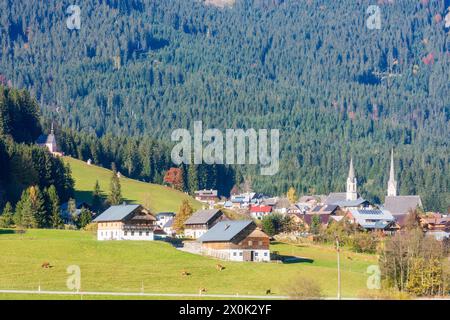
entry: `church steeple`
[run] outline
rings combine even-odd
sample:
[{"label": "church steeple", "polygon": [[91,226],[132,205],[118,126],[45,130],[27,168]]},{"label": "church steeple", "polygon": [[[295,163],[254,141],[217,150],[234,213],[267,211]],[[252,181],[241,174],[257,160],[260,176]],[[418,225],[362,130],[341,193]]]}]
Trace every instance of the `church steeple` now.
[{"label": "church steeple", "polygon": [[54,132],[54,129],[53,122],[52,120],[51,127],[51,133],[53,136]]},{"label": "church steeple", "polygon": [[397,183],[395,179],[394,167],[393,150],[392,148],[391,153],[390,174],[389,177],[387,195],[390,196],[397,196]]},{"label": "church steeple", "polygon": [[353,161],[351,157],[349,172],[347,180],[346,195],[346,200],[357,200],[357,180],[355,176],[355,172],[353,166]]}]

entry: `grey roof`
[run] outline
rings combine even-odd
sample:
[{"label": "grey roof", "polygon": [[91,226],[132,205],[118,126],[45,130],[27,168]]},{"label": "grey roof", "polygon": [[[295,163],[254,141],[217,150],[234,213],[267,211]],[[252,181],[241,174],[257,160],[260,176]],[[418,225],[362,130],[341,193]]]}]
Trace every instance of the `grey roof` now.
[{"label": "grey roof", "polygon": [[168,228],[172,227],[173,224],[173,220],[175,219],[170,219],[164,224],[163,228]]},{"label": "grey roof", "polygon": [[175,216],[175,213],[173,212],[161,212],[157,214],[156,215],[157,218],[163,216],[167,216],[171,217]]},{"label": "grey roof", "polygon": [[394,217],[392,215],[389,211],[385,210],[375,209],[351,209],[350,211],[352,215],[356,222],[364,228],[369,229],[383,229],[395,221]]},{"label": "grey roof", "polygon": [[360,198],[356,199],[358,200],[352,200],[336,201],[334,204],[342,208],[349,207],[356,207],[368,202],[367,200]]},{"label": "grey roof", "polygon": [[422,207],[421,197],[417,195],[408,195],[406,196],[386,196],[385,201],[384,208],[390,211],[394,215],[405,214],[412,210],[416,209],[417,206]]},{"label": "grey roof", "polygon": [[220,210],[218,209],[209,209],[205,210],[200,210],[196,212],[189,218],[187,220],[184,225],[189,224],[205,224],[209,222]]},{"label": "grey roof", "polygon": [[344,192],[336,192],[334,193],[330,193],[324,202],[326,204],[335,204],[335,202],[340,201],[345,201],[346,199],[346,193]]},{"label": "grey roof", "polygon": [[280,198],[276,203],[275,205],[275,209],[278,209],[289,208],[291,205],[290,201],[286,198]]},{"label": "grey roof", "polygon": [[222,221],[213,226],[212,228],[198,239],[199,242],[224,241],[231,241],[234,237],[251,224],[254,222],[250,220],[236,220],[234,221]]},{"label": "grey roof", "polygon": [[115,221],[121,221],[136,209],[140,206],[138,205],[115,205],[117,206],[112,206],[110,207],[96,218],[92,221],[96,222]]}]

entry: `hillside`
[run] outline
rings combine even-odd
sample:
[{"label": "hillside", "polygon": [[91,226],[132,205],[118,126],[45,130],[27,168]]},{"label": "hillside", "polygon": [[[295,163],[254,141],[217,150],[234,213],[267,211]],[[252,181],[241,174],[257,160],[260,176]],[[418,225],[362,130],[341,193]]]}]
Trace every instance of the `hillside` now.
[{"label": "hillside", "polygon": [[[199,287],[207,288],[209,294],[253,294],[264,295],[266,290],[270,288],[273,294],[282,294],[285,286],[299,275],[314,276],[322,288],[326,296],[335,296],[337,283],[336,252],[332,247],[296,246],[276,243],[271,246],[271,250],[275,250],[282,254],[299,256],[306,258],[303,262],[284,264],[273,263],[231,262],[221,261],[226,270],[218,272],[215,267],[218,260],[179,251],[167,243],[158,241],[151,242],[129,241],[96,241],[94,235],[84,231],[44,230],[29,230],[24,234],[8,233],[8,230],[0,230],[0,239],[2,243],[2,271],[0,275],[0,289],[19,290],[36,290],[40,284],[42,290],[67,290],[66,283],[68,275],[66,270],[69,265],[78,265],[81,271],[81,287],[82,291],[139,292],[143,286],[144,292],[155,293],[198,293]],[[341,254],[342,286],[343,297],[355,297],[366,289],[367,267],[376,263],[376,256],[353,253],[343,249]],[[49,269],[40,268],[43,261],[49,261],[53,267]],[[186,278],[180,275],[184,269],[192,274]]]},{"label": "hillside", "polygon": [[[387,183],[390,148],[395,147],[400,194],[420,194],[427,210],[447,210],[449,195],[448,191],[450,163],[448,159],[450,75],[449,34],[444,22],[446,13],[444,1],[394,0],[390,1],[348,0],[337,1],[321,0],[238,0],[230,7],[222,8],[215,6],[229,1],[172,0],[168,1],[138,0],[93,1],[79,0],[81,29],[67,29],[67,3],[47,1],[0,1],[0,43],[0,83],[28,89],[42,106],[44,115],[64,127],[101,136],[112,134],[121,137],[150,137],[169,143],[172,131],[178,128],[192,128],[194,120],[202,120],[205,128],[280,129],[280,170],[276,177],[261,176],[255,166],[247,166],[242,176],[251,176],[255,191],[276,194],[284,194],[291,185],[301,194],[310,193],[323,194],[344,190],[349,160],[353,155],[360,192],[365,199],[383,203]],[[382,17],[381,30],[367,28],[368,6],[375,3],[379,6]]]},{"label": "hillside", "polygon": [[[144,204],[150,203],[150,207],[154,212],[169,211],[177,212],[183,199],[188,199],[195,209],[201,208],[201,204],[189,196],[183,193],[161,185],[147,183],[122,177],[120,180],[122,193],[125,201],[130,202]],[[70,157],[64,157],[64,162],[69,163],[71,167],[73,177],[75,181],[75,196],[77,200],[90,202],[93,188],[96,180],[98,180],[102,191],[106,196],[109,188],[112,171],[93,165],[88,165],[84,162]]]}]

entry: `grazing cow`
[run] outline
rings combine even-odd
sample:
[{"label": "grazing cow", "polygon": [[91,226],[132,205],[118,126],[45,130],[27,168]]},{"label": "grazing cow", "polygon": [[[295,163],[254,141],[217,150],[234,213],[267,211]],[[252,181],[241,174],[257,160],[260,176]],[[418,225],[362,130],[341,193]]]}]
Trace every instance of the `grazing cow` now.
[{"label": "grazing cow", "polygon": [[181,275],[184,276],[189,276],[190,274],[190,273],[184,270],[185,271],[182,271]]},{"label": "grazing cow", "polygon": [[50,268],[51,266],[49,262],[45,262],[40,266],[43,268]]},{"label": "grazing cow", "polygon": [[348,256],[347,255],[347,259],[352,260],[353,260],[352,257]]},{"label": "grazing cow", "polygon": [[226,268],[220,264],[217,264],[216,267],[217,270],[220,271],[224,270]]},{"label": "grazing cow", "polygon": [[202,293],[206,293],[207,291],[207,289],[205,288],[200,288],[199,291],[200,296]]},{"label": "grazing cow", "polygon": [[266,291],[266,295],[270,295],[271,293],[271,289],[267,289]]}]

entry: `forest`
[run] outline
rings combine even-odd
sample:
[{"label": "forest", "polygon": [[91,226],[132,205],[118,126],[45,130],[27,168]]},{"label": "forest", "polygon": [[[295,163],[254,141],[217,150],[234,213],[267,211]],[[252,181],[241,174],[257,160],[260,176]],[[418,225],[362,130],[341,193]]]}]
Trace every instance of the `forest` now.
[{"label": "forest", "polygon": [[[197,119],[210,128],[280,129],[280,172],[273,177],[260,176],[258,168],[251,166],[227,168],[240,173],[227,173],[250,180],[254,191],[280,195],[293,185],[299,194],[321,194],[344,190],[350,157],[353,157],[360,193],[369,200],[382,203],[386,192],[390,149],[394,148],[399,194],[420,194],[426,210],[447,211],[449,203],[449,119],[450,75],[449,32],[443,23],[447,11],[442,0],[404,0],[378,1],[382,16],[381,30],[366,28],[368,0],[238,0],[230,7],[218,8],[196,0],[77,0],[81,10],[81,28],[71,30],[66,27],[68,2],[0,0],[0,84],[28,90],[37,100],[48,123],[53,120],[68,132],[76,132],[86,143],[97,137],[110,155],[120,150],[121,165],[131,176],[160,183],[164,171],[169,167],[170,133],[177,128],[190,128]],[[153,149],[151,159],[160,165],[132,168],[134,161],[122,157],[133,144],[139,145],[141,156]],[[70,154],[77,152],[77,158],[96,157],[81,146],[74,147],[68,142],[64,146]],[[112,156],[107,156],[97,162],[109,167]],[[203,186],[215,187],[205,175]],[[219,171],[216,181],[227,180]],[[158,147],[165,145],[166,152],[158,152]]]}]

